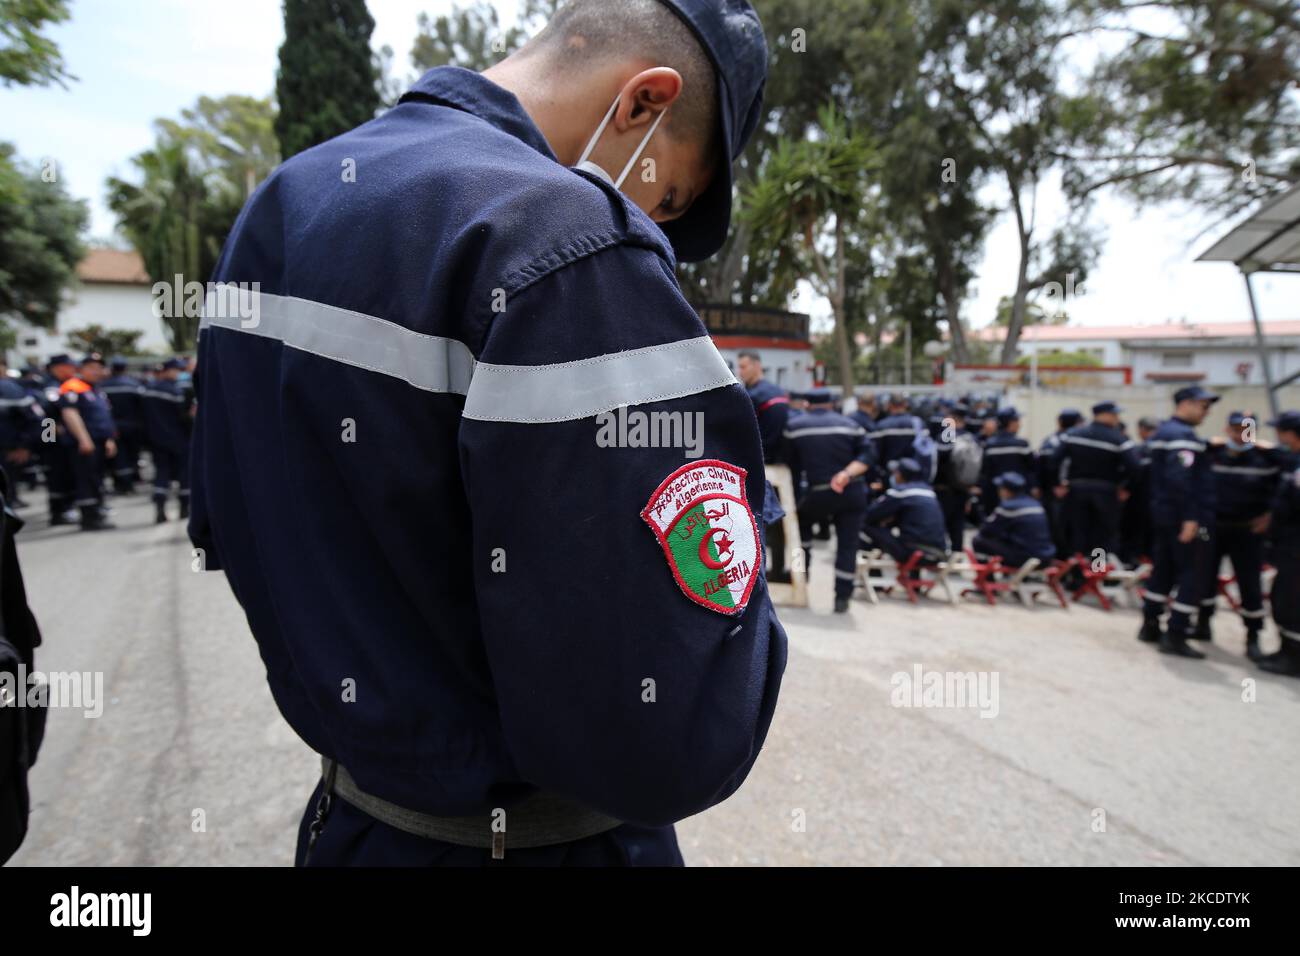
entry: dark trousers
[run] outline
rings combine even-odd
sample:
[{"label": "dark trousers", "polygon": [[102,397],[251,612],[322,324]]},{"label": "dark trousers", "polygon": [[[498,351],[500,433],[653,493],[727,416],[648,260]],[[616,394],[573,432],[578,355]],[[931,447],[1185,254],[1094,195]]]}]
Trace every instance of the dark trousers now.
[{"label": "dark trousers", "polygon": [[892,527],[864,524],[861,533],[863,548],[877,548],[888,554],[899,564],[905,563],[915,551],[922,551],[926,561],[940,561],[945,557],[943,551],[935,546],[906,539],[895,535]]},{"label": "dark trousers", "polygon": [[1149,513],[1150,507],[1149,498],[1144,489],[1139,489],[1122,505],[1122,532],[1121,557],[1128,565],[1136,565],[1144,558],[1150,558],[1153,553],[1153,533]]},{"label": "dark trousers", "polygon": [[1150,619],[1158,619],[1165,611],[1169,611],[1168,629],[1172,634],[1183,635],[1188,630],[1190,617],[1198,612],[1206,578],[1206,569],[1213,557],[1213,541],[1205,536],[1205,529],[1187,545],[1178,540],[1179,526],[1155,526],[1153,537],[1153,570],[1146,583],[1143,614]]},{"label": "dark trousers", "polygon": [[73,503],[75,483],[72,458],[77,455],[76,446],[65,441],[42,443],[40,453],[45,472],[50,514],[55,517],[70,509]]},{"label": "dark trousers", "polygon": [[1070,531],[1071,550],[1088,558],[1093,558],[1099,549],[1104,556],[1118,551],[1118,532],[1120,505],[1114,488],[1082,488],[1071,486],[1065,500],[1065,519]]},{"label": "dark trousers", "polygon": [[139,460],[141,449],[141,436],[138,429],[121,427],[117,441],[118,453],[113,462],[112,471],[115,491],[124,492],[130,491],[135,483],[140,480],[139,469]]},{"label": "dark trousers", "polygon": [[1295,641],[1300,641],[1300,550],[1293,550],[1297,546],[1293,543],[1285,550],[1276,547],[1269,557],[1277,572],[1270,594],[1273,617],[1283,637]]},{"label": "dark trousers", "polygon": [[186,500],[190,495],[188,448],[170,449],[154,445],[152,452],[155,472],[153,486],[153,500],[165,502],[168,498],[173,481],[179,483],[178,497]]},{"label": "dark trousers", "polygon": [[965,491],[945,486],[935,486],[936,497],[942,512],[946,531],[952,551],[961,551],[964,546],[965,513],[968,495]]},{"label": "dark trousers", "polygon": [[[411,834],[379,821],[335,795],[309,862],[311,866],[419,867],[544,866],[684,866],[673,826],[649,827],[624,824],[604,833],[573,842],[534,848],[510,848],[508,837],[503,860],[493,860],[489,849],[460,846]],[[309,830],[322,787],[319,781],[300,823],[295,859],[296,866],[303,866]]]},{"label": "dark trousers", "polygon": [[1248,630],[1257,631],[1262,627],[1266,614],[1263,608],[1262,585],[1261,581],[1263,542],[1262,536],[1252,533],[1247,522],[1219,522],[1215,529],[1212,560],[1208,564],[1201,605],[1201,613],[1205,618],[1214,615],[1219,571],[1225,554],[1231,561],[1241,600],[1240,614]]},{"label": "dark trousers", "polygon": [[106,440],[96,440],[94,451],[90,454],[82,454],[73,447],[72,465],[74,481],[74,504],[85,514],[98,512],[103,505],[103,481],[104,467],[107,460],[105,445]]},{"label": "dark trousers", "polygon": [[1070,556],[1073,540],[1067,518],[1066,500],[1062,498],[1057,498],[1050,488],[1046,488],[1042,500],[1057,558],[1066,558]]},{"label": "dark trousers", "polygon": [[[854,586],[859,532],[865,507],[865,493],[861,484],[852,484],[841,495],[827,489],[810,491],[797,507],[801,535],[804,541],[811,540],[811,529],[814,522],[834,525],[836,537],[835,578],[835,593],[838,598],[851,596]],[[805,568],[809,567],[809,548],[805,547]]]},{"label": "dark trousers", "polygon": [[[997,538],[992,538],[981,532],[976,535],[972,543],[972,550],[978,555],[1002,557],[1005,569],[1020,568],[1030,560],[1033,556],[1023,549],[1015,546],[1011,543]],[[1040,558],[1040,563],[1049,563],[1050,559],[1046,561]]]}]

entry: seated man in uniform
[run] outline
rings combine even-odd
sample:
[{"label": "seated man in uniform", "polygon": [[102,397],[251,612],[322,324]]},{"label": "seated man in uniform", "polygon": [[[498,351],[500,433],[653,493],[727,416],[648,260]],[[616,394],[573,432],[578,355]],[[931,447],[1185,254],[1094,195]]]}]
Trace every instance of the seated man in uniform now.
[{"label": "seated man in uniform", "polygon": [[937,562],[947,557],[948,547],[943,514],[934,491],[923,479],[923,469],[914,459],[904,458],[894,464],[890,488],[869,506],[864,517],[861,535],[863,548],[877,548],[889,554],[900,564],[906,562],[915,551],[922,551],[926,562]]},{"label": "seated man in uniform", "polygon": [[1027,493],[1027,484],[1022,473],[1009,471],[996,477],[993,481],[1001,501],[974,539],[972,547],[978,556],[1002,556],[1005,566],[1021,567],[1032,558],[1037,558],[1041,564],[1049,564],[1055,555],[1055,548],[1044,508],[1038,501]]}]

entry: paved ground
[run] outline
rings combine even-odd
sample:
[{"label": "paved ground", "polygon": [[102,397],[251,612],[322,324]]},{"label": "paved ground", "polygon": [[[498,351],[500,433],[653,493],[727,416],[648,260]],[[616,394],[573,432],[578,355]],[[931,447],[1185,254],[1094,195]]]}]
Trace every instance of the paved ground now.
[{"label": "paved ground", "polygon": [[[1300,833],[1293,824],[1295,795],[1300,792],[1300,682],[1262,674],[1243,660],[1241,625],[1221,614],[1216,642],[1206,663],[1169,659],[1134,641],[1136,613],[923,604],[856,605],[848,617],[831,616],[826,545],[814,557],[813,609],[783,612],[792,648],[781,700],[765,751],[747,783],[731,800],[678,828],[690,864],[1299,864]],[[47,671],[103,671],[106,702],[101,718],[56,709],[33,781],[32,830],[15,864],[285,864],[291,861],[294,831],[318,765],[280,718],[266,690],[257,650],[221,575],[195,573],[180,523],[156,527],[144,500],[117,506],[118,531],[95,536],[45,527],[39,514],[20,538],[20,556],[46,640],[37,664]],[[981,717],[978,708],[893,706],[896,673],[971,672],[997,679],[996,716]],[[201,809],[207,832],[193,830]]]}]

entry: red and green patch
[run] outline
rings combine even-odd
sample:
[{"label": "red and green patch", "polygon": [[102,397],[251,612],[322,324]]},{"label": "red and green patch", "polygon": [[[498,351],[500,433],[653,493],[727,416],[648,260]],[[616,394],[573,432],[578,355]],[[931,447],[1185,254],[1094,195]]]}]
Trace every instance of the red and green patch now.
[{"label": "red and green patch", "polygon": [[704,460],[686,465],[669,475],[652,495],[641,515],[657,536],[678,585],[690,599],[707,608],[730,616],[744,610],[753,588],[761,560],[757,525],[747,502],[745,469],[717,460]]}]

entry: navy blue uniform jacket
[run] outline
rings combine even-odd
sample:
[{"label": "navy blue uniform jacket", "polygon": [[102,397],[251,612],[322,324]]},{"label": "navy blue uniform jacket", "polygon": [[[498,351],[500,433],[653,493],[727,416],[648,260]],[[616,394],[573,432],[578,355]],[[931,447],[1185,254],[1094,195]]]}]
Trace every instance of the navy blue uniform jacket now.
[{"label": "navy blue uniform jacket", "polygon": [[[259,306],[209,304],[201,333],[190,533],[211,567],[222,567],[248,615],[280,711],[309,746],[345,765],[363,789],[399,805],[433,814],[480,814],[542,788],[632,823],[659,825],[702,811],[735,791],[756,759],[773,712],[787,651],[759,566],[742,612],[722,614],[688,598],[643,510],[678,468],[714,459],[747,474],[714,511],[738,529],[713,541],[721,548],[746,539],[745,523],[764,501],[764,468],[755,411],[678,287],[670,245],[660,229],[616,190],[561,165],[515,97],[478,74],[449,66],[431,70],[384,116],[288,160],[250,197],[215,270],[218,283],[260,283]],[[602,414],[620,409],[703,422],[703,456],[630,438],[615,448],[600,444]]]}]

